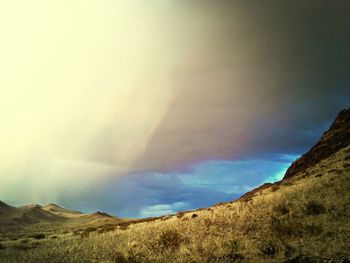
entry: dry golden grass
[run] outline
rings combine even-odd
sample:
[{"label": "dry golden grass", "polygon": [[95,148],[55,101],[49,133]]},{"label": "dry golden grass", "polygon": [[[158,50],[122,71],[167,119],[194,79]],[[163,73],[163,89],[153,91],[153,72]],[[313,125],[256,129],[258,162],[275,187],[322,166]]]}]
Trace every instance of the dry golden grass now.
[{"label": "dry golden grass", "polygon": [[[10,240],[10,235],[2,236],[0,251],[0,262],[133,262],[176,262],[180,263],[223,262],[349,262],[350,256],[350,146],[292,178],[264,189],[252,195],[235,202],[225,203],[206,209],[183,213],[140,223],[130,223],[115,227],[91,226],[77,230],[78,226],[66,225],[49,226],[45,229],[37,226],[22,230],[21,234],[12,233],[18,240]],[[29,233],[45,233],[45,239],[37,239],[30,237]]]}]

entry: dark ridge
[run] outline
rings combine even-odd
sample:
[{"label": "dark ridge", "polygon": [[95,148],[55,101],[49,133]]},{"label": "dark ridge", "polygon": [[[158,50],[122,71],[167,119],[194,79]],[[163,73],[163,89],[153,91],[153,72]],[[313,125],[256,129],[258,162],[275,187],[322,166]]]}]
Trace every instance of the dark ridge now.
[{"label": "dark ridge", "polygon": [[9,205],[5,203],[0,200],[0,207],[4,207],[9,208],[12,206],[9,206]]},{"label": "dark ridge", "polygon": [[54,203],[49,203],[44,206],[45,207],[51,207],[49,206],[54,207],[62,208],[62,207]]},{"label": "dark ridge", "polygon": [[95,216],[110,217],[111,219],[112,216],[104,212],[98,211],[93,214],[91,215]]},{"label": "dark ridge", "polygon": [[1,201],[0,202],[0,215],[2,214],[6,214],[14,210],[15,208]]},{"label": "dark ridge", "polygon": [[344,148],[350,144],[350,108],[341,111],[338,115],[328,131],[325,132],[318,143],[315,145],[306,153],[294,162],[292,164],[288,169],[283,179],[287,179],[308,168],[316,164],[322,160],[328,157],[332,154],[343,148]]}]

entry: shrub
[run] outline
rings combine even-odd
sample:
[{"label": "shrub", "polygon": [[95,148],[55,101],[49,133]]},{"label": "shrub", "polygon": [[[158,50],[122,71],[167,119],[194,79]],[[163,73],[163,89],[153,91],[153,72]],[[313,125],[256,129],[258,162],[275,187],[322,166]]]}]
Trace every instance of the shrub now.
[{"label": "shrub", "polygon": [[213,222],[212,219],[208,218],[204,218],[203,221],[205,226],[208,228],[213,225],[215,224]]},{"label": "shrub", "polygon": [[285,260],[284,263],[311,263],[320,262],[318,261],[317,261],[307,256],[301,255],[299,255],[293,258]]},{"label": "shrub", "polygon": [[306,225],[305,228],[306,232],[312,235],[318,234],[322,233],[323,230],[321,225],[312,224],[310,225]]},{"label": "shrub", "polygon": [[178,248],[186,240],[175,230],[164,230],[160,235],[157,241],[157,244],[160,248],[162,252],[167,249],[174,250]]},{"label": "shrub", "polygon": [[308,215],[319,215],[325,212],[326,210],[323,204],[320,203],[316,201],[311,201],[306,204],[306,208],[305,213]]},{"label": "shrub", "polygon": [[37,240],[41,239],[44,239],[45,237],[45,235],[41,233],[37,233],[39,234],[35,234],[29,237],[31,237],[35,239],[39,239]]},{"label": "shrub", "polygon": [[135,249],[130,248],[122,253],[118,251],[117,251],[114,256],[114,262],[117,263],[149,263],[154,262],[148,260],[146,255],[140,251],[136,251]]},{"label": "shrub", "polygon": [[75,236],[80,234],[81,232],[81,230],[75,230],[71,232],[73,233],[72,234]]},{"label": "shrub", "polygon": [[243,201],[246,202],[246,203],[251,201],[255,195],[256,194],[252,194],[248,196],[242,198]]},{"label": "shrub", "polygon": [[283,220],[277,217],[273,216],[271,218],[271,230],[280,236],[301,236],[302,234],[302,230],[301,225],[293,221],[287,220]]},{"label": "shrub", "polygon": [[82,232],[78,235],[82,238],[86,238],[89,237],[89,236],[91,232],[85,231]]},{"label": "shrub", "polygon": [[293,185],[293,182],[287,180],[287,181],[282,182],[283,185],[285,186],[289,186]]},{"label": "shrub", "polygon": [[97,232],[99,233],[103,233],[107,232],[114,231],[116,227],[113,225],[105,225],[101,227],[100,227]]},{"label": "shrub", "polygon": [[224,257],[216,258],[215,256],[211,256],[212,258],[210,262],[241,262],[244,258],[244,256],[243,255],[236,252],[230,252],[229,254],[222,256]]},{"label": "shrub", "polygon": [[285,257],[289,257],[292,256],[295,251],[295,250],[291,245],[287,244],[285,244],[284,247],[284,255]]},{"label": "shrub", "polygon": [[177,218],[181,219],[185,214],[185,213],[181,211],[176,214]]},{"label": "shrub", "polygon": [[114,258],[114,262],[117,263],[129,263],[129,261],[124,255],[119,252],[117,252]]},{"label": "shrub", "polygon": [[306,172],[300,177],[304,178],[310,175],[308,172]]},{"label": "shrub", "polygon": [[260,247],[260,251],[266,256],[272,257],[273,256],[278,252],[278,249],[272,241],[268,241],[267,243],[263,243]]},{"label": "shrub", "polygon": [[18,243],[14,244],[13,248],[21,250],[26,250],[30,249],[35,248],[38,246],[38,242],[30,242],[29,240],[25,239],[21,240]]},{"label": "shrub", "polygon": [[198,214],[192,214],[191,218],[194,218],[198,217]]},{"label": "shrub", "polygon": [[271,187],[271,191],[274,192],[280,189],[280,186],[276,185],[274,185]]},{"label": "shrub", "polygon": [[341,170],[337,169],[331,169],[327,171],[329,172],[327,173],[331,173],[340,174],[341,172]]},{"label": "shrub", "polygon": [[127,230],[129,225],[129,224],[130,223],[127,222],[119,224],[119,229],[122,230]]},{"label": "shrub", "polygon": [[243,233],[244,234],[254,233],[257,229],[257,225],[254,222],[250,221],[246,221],[245,223],[241,225],[241,230]]},{"label": "shrub", "polygon": [[87,232],[92,233],[90,232],[94,232],[98,229],[95,227],[88,227],[83,231]]},{"label": "shrub", "polygon": [[227,262],[232,262],[236,261],[241,260],[244,258],[240,253],[238,253],[240,246],[238,240],[234,239],[233,240],[229,240],[225,245],[228,249],[229,251],[228,255],[225,255],[223,259],[224,262],[229,261]]},{"label": "shrub", "polygon": [[224,260],[223,262],[236,262],[236,261],[239,262],[244,259],[244,256],[238,253],[234,253],[234,254],[227,255],[223,257],[223,261]]},{"label": "shrub", "polygon": [[289,213],[289,209],[286,204],[282,203],[284,204],[279,204],[276,206],[275,206],[273,210],[278,213],[282,215],[285,215]]}]

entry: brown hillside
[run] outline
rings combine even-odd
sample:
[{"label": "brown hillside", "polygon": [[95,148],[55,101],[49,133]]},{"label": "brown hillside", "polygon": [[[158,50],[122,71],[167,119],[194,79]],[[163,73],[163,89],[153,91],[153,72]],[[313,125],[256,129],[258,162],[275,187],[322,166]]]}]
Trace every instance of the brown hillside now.
[{"label": "brown hillside", "polygon": [[328,157],[332,154],[343,148],[347,147],[350,143],[350,108],[341,111],[338,115],[328,131],[324,133],[319,142],[311,148],[308,152],[303,155],[292,164],[288,169],[285,174],[284,179],[289,178],[310,167],[316,164],[322,160]]},{"label": "brown hillside", "polygon": [[42,207],[42,209],[58,216],[67,217],[65,218],[79,217],[83,215],[84,214],[79,211],[72,210],[64,208],[63,208],[55,204],[51,203]]}]

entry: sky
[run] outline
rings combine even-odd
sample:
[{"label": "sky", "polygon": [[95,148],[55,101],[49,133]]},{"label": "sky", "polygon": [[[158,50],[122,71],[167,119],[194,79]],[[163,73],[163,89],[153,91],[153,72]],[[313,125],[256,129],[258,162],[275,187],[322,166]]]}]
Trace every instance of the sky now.
[{"label": "sky", "polygon": [[280,180],[290,163],[312,146],[329,126],[339,111],[350,106],[350,5],[348,1],[257,1],[127,0],[61,0],[15,0],[0,2],[0,200],[14,205],[55,203],[86,212],[103,211],[122,217],[149,217],[209,206],[219,202],[232,200],[262,183]]}]

